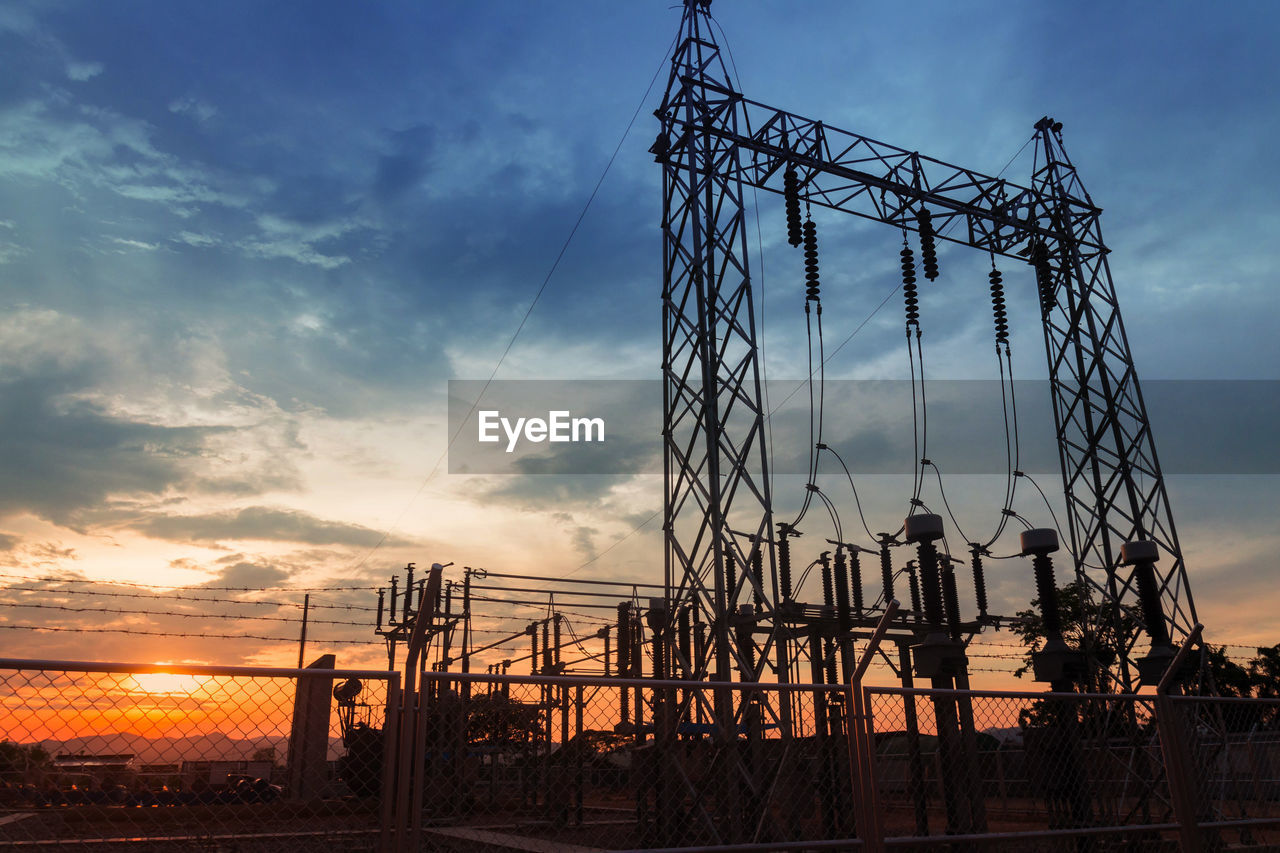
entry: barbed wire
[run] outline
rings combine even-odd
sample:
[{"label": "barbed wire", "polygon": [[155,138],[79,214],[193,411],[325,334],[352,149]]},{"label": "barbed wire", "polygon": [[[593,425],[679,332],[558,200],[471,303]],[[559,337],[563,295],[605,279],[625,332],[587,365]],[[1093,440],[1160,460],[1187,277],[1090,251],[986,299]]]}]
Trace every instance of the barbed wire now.
[{"label": "barbed wire", "polygon": [[[223,634],[153,631],[137,628],[109,628],[0,624],[0,629],[11,630],[29,630],[39,632],[80,633],[121,633],[133,635],[159,636],[169,638],[184,638],[246,640],[297,643],[298,637],[280,637],[246,634]],[[317,644],[340,645],[383,645],[382,641],[308,638],[308,642]]]},{"label": "barbed wire", "polygon": [[[232,605],[288,607],[303,609],[304,603],[289,601],[241,600],[218,597],[190,596],[172,594],[153,594],[66,589],[51,589],[43,587],[28,587],[9,586],[0,588],[0,592],[8,591],[54,593],[58,595],[74,595],[151,600],[208,602]],[[367,612],[373,612],[377,609],[374,605],[332,604],[320,602],[311,602],[309,606],[315,608]]]},{"label": "barbed wire", "polygon": [[[43,609],[79,613],[110,613],[126,615],[143,615],[153,617],[193,618],[198,619],[233,619],[239,621],[268,621],[301,624],[302,618],[296,618],[261,615],[240,615],[209,613],[188,613],[117,608],[93,607],[72,607],[64,605],[45,604],[33,602],[12,602],[0,601],[0,606]],[[307,624],[318,624],[369,627],[369,623],[361,621],[316,619],[308,617]]]},{"label": "barbed wire", "polygon": [[268,591],[315,592],[338,591],[376,591],[381,587],[375,586],[292,587],[278,586],[244,587],[214,586],[185,587],[171,585],[118,581],[112,581],[87,578],[46,576],[11,575],[0,576],[0,580],[9,578],[30,581],[65,583],[77,583],[100,584],[148,589],[196,589],[214,591],[236,591],[245,592]]}]

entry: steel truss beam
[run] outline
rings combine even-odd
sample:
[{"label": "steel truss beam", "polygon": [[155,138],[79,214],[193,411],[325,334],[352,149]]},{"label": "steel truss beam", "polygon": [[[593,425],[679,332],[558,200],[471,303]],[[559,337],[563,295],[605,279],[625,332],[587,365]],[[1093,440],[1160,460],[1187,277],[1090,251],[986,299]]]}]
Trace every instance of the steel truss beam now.
[{"label": "steel truss beam", "polygon": [[[674,607],[694,606],[705,614],[714,634],[707,660],[693,662],[692,672],[728,679],[731,667],[758,676],[768,667],[787,673],[787,643],[780,641],[774,616],[778,602],[756,339],[744,225],[743,186],[782,193],[782,173],[790,163],[799,173],[803,201],[916,231],[916,209],[928,207],[938,238],[1024,261],[1037,243],[1048,249],[1054,297],[1043,323],[1075,574],[1101,596],[1115,619],[1126,612],[1142,623],[1132,572],[1118,565],[1121,543],[1151,539],[1163,553],[1157,569],[1165,618],[1175,644],[1188,635],[1197,618],[1165,487],[1106,258],[1099,214],[1061,146],[1060,126],[1046,119],[1037,124],[1037,163],[1031,188],[962,168],[752,101],[733,89],[712,36],[703,3],[686,0],[681,36],[659,118],[662,128],[652,150],[663,169],[663,330],[666,575]],[[730,641],[730,623],[748,597],[756,600],[758,626],[766,629],[765,653],[751,667]],[[1124,689],[1134,689],[1135,637],[1125,647],[1119,675]],[[748,569],[756,542],[762,547],[763,577],[755,578]],[[735,588],[725,585],[727,559],[739,569]],[[784,659],[768,661],[770,648]]]}]

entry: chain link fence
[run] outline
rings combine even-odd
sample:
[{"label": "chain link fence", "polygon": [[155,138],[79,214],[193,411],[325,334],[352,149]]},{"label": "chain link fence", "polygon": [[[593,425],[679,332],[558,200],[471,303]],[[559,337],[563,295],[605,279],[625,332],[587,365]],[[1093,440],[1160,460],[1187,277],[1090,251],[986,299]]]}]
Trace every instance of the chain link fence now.
[{"label": "chain link fence", "polygon": [[0,660],[0,847],[81,845],[157,850],[367,850],[944,849],[1047,850],[1274,849],[1280,838],[1280,701],[972,691],[422,673],[415,691],[402,696],[397,674],[375,671],[150,666]]},{"label": "chain link fence", "polygon": [[613,849],[703,847],[768,843],[770,849],[856,845],[848,743],[848,689],[816,687],[540,677],[471,677],[427,673],[423,804],[422,849],[469,849],[466,844],[549,849]]},{"label": "chain link fence", "polygon": [[388,700],[397,701],[395,672],[333,670],[330,657],[326,667],[300,670],[233,667],[181,667],[0,660],[0,847],[53,847],[72,843],[162,850],[300,851],[334,843],[342,850],[374,850],[381,842]]}]

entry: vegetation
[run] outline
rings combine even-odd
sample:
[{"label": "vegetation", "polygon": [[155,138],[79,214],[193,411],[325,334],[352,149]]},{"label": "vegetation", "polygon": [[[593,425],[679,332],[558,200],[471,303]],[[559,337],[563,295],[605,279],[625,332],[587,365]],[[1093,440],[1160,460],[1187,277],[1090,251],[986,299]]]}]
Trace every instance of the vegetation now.
[{"label": "vegetation", "polygon": [[0,744],[0,773],[22,773],[47,767],[50,763],[51,756],[41,745],[22,745],[4,739]]},{"label": "vegetation", "polygon": [[[1140,646],[1146,641],[1138,635],[1141,630],[1136,619],[1124,612],[1117,632],[1111,614],[1091,595],[1088,586],[1079,580],[1058,588],[1059,608],[1067,644],[1073,648],[1083,649],[1091,656],[1093,674],[1086,685],[1090,692],[1110,692],[1117,680],[1115,670],[1122,649],[1136,639]],[[1212,680],[1201,685],[1199,692],[1205,694],[1213,692],[1222,697],[1280,698],[1280,643],[1270,647],[1256,647],[1256,654],[1243,665],[1227,656],[1225,646],[1206,645],[1206,669]],[[1019,611],[1012,629],[1027,648],[1022,664],[1014,673],[1019,678],[1031,671],[1031,654],[1043,648],[1046,637],[1039,599],[1034,599],[1029,609]]]}]

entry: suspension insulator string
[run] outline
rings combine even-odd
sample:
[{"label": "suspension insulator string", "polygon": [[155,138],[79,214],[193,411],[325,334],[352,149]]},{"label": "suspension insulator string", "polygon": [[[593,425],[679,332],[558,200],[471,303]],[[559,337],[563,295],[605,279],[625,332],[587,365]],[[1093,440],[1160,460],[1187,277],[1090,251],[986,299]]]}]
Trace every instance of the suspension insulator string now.
[{"label": "suspension insulator string", "polygon": [[900,253],[902,278],[902,285],[906,314],[906,325],[909,331],[911,326],[919,327],[919,308],[914,259],[914,255],[908,243],[904,232],[903,247]]},{"label": "suspension insulator string", "polygon": [[917,223],[919,231],[921,246],[921,259],[925,277],[931,281],[936,280],[938,276],[938,267],[936,254],[935,235],[933,227],[931,214],[927,208],[921,207],[917,213]]},{"label": "suspension insulator string", "polygon": [[995,266],[993,262],[989,276],[995,333],[995,338],[997,345],[997,355],[999,355],[999,344],[1008,344],[1008,330],[1007,313],[1001,273]]},{"label": "suspension insulator string", "polygon": [[802,241],[802,230],[800,214],[799,183],[798,175],[793,167],[789,166],[784,173],[784,195],[789,244],[794,247],[800,246]]},{"label": "suspension insulator string", "polygon": [[820,303],[820,288],[816,226],[807,213],[803,226],[803,236],[805,267],[806,291],[806,302],[811,301]]}]

